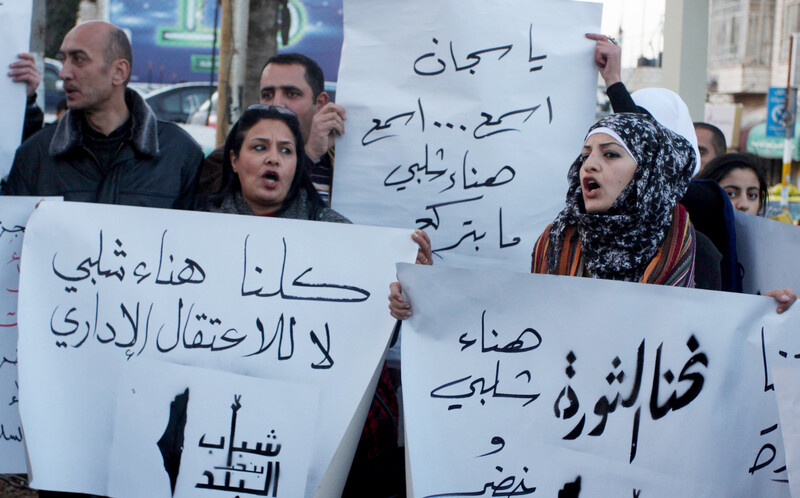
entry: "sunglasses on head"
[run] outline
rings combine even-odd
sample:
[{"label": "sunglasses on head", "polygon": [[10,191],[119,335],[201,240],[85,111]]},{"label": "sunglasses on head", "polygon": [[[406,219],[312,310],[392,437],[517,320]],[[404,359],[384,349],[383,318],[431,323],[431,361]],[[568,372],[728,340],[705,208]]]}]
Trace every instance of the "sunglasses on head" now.
[{"label": "sunglasses on head", "polygon": [[280,106],[271,105],[256,103],[258,104],[253,104],[247,107],[244,111],[255,110],[263,110],[268,111],[272,110],[280,114],[291,116],[296,118],[297,114],[292,110],[288,108]]}]

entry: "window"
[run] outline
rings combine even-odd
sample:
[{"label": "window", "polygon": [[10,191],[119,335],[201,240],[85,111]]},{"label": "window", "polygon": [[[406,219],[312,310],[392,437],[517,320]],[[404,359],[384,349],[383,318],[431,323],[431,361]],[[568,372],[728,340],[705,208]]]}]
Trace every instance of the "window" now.
[{"label": "window", "polygon": [[784,9],[781,35],[780,58],[780,62],[787,62],[789,57],[791,34],[800,31],[800,0],[787,0]]}]

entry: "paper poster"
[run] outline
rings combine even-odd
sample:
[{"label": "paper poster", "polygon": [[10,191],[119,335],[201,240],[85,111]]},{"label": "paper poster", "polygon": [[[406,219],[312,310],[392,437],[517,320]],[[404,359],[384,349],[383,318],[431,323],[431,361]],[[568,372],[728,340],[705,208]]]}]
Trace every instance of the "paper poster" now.
[{"label": "paper poster", "polygon": [[767,291],[789,287],[800,293],[800,259],[796,249],[800,247],[800,231],[799,227],[752,215],[735,210],[735,222],[737,255],[742,274],[743,292],[751,294],[762,294]]},{"label": "paper poster", "polygon": [[780,351],[800,352],[798,338],[775,340],[798,323],[800,308],[778,315],[773,300],[765,297],[582,278],[398,265],[400,279],[415,312],[403,326],[403,391],[414,496],[582,496],[788,496],[787,475],[775,397],[768,368],[780,363]]},{"label": "paper poster", "polygon": [[236,375],[216,370],[196,368],[142,359],[126,366],[118,387],[110,472],[109,495],[116,497],[213,497],[249,494],[260,496],[303,496],[310,459],[319,392],[314,386]]},{"label": "paper poster", "polygon": [[19,402],[17,374],[17,302],[19,279],[20,258],[26,222],[41,197],[0,197],[0,266],[0,473],[27,473],[24,440],[19,415]]},{"label": "paper poster", "polygon": [[523,271],[530,268],[530,253],[538,236],[564,205],[568,168],[579,154],[584,136],[595,117],[597,73],[593,60],[594,43],[583,34],[599,31],[602,4],[558,0],[440,1],[345,0],[345,34],[336,101],[347,111],[346,130],[336,143],[336,165],[332,197],[333,207],[357,223],[387,226],[417,226],[430,234],[436,264],[470,267],[481,265]]},{"label": "paper poster", "polygon": [[771,372],[773,376],[783,438],[790,489],[793,497],[800,497],[800,363],[793,366],[785,366],[773,368]]},{"label": "paper poster", "polygon": [[[218,214],[74,203],[43,203],[30,219],[24,244],[19,307],[21,333],[19,345],[20,409],[27,439],[34,487],[106,495],[108,457],[112,439],[114,390],[124,366],[143,358],[227,371],[242,375],[314,384],[321,392],[306,496],[314,495],[357,409],[362,418],[368,405],[361,402],[388,344],[394,323],[386,308],[387,287],[395,278],[395,261],[414,261],[417,249],[408,230]],[[346,474],[352,454],[347,452],[333,464],[345,466],[338,474]]]},{"label": "paper poster", "polygon": [[8,71],[9,64],[18,60],[18,53],[28,52],[31,32],[32,0],[15,0],[0,2],[0,20],[4,26],[0,33],[0,67],[4,72],[0,80],[0,106],[4,111],[0,134],[0,177],[5,177],[11,168],[15,152],[21,142],[25,110],[27,98],[26,93],[26,85],[22,83],[14,83],[11,78],[5,75]]}]

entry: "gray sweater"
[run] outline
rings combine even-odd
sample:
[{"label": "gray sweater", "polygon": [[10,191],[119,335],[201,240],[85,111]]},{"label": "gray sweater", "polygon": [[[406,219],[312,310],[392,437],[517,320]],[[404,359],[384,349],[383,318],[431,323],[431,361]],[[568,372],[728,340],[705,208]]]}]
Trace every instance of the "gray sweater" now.
[{"label": "gray sweater", "polygon": [[[299,189],[292,203],[275,216],[279,218],[308,220],[341,223],[351,223],[350,220],[330,208],[324,207],[319,207],[314,217],[309,216],[310,206],[307,194],[303,189]],[[253,215],[255,214],[239,192],[227,194],[220,206],[208,205],[204,210],[212,212],[247,215]]]}]

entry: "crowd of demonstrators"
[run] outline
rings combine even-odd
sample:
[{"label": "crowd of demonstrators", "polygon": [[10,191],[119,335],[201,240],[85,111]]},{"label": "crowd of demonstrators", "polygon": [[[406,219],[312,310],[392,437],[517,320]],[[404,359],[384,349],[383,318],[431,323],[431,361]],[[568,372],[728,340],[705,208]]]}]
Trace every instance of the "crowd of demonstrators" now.
[{"label": "crowd of demonstrators", "polygon": [[[330,100],[330,96],[324,90],[324,74],[316,62],[300,53],[277,54],[266,61],[262,70],[259,89],[260,103],[266,105],[274,105],[288,108],[295,112],[299,119],[301,133],[305,146],[305,155],[302,164],[321,198],[330,207],[330,201],[334,161],[334,138],[344,133],[345,110]],[[223,172],[223,149],[221,145],[209,155],[203,166],[199,187],[200,193],[211,193],[217,191],[221,185]]]},{"label": "crowd of demonstrators", "polygon": [[[65,200],[153,207],[203,210],[212,212],[343,223],[351,221],[330,208],[335,138],[345,132],[346,111],[328,98],[321,69],[314,61],[300,54],[279,54],[266,61],[260,78],[260,103],[248,106],[222,145],[204,159],[198,145],[178,125],[158,120],[144,100],[128,87],[133,55],[128,37],[112,24],[94,21],[78,25],[66,35],[60,49],[67,110],[57,123],[42,129],[42,111],[34,104],[40,77],[31,54],[21,54],[8,73],[14,81],[26,83],[28,97],[24,141],[18,149],[3,193],[13,195],[63,196]],[[616,113],[590,127],[582,151],[566,173],[569,183],[565,207],[534,244],[531,272],[682,286],[724,289],[726,253],[711,254],[720,244],[698,212],[707,204],[691,199],[692,191],[720,191],[724,203],[717,211],[734,208],[754,214],[763,213],[767,193],[763,173],[749,155],[725,154],[725,138],[712,124],[692,123],[683,100],[665,89],[649,89],[629,94],[621,80],[621,53],[614,39],[601,35],[587,34],[596,43],[595,60]],[[392,496],[404,493],[403,452],[397,443],[399,412],[396,387],[384,366],[345,490],[346,496]],[[389,306],[392,316],[402,321],[413,313],[397,281],[390,285]],[[431,243],[426,233],[418,229],[411,236],[418,245],[417,264],[432,264]],[[797,299],[790,288],[766,293],[776,299],[780,314]],[[696,171],[705,182],[689,182]]]}]

